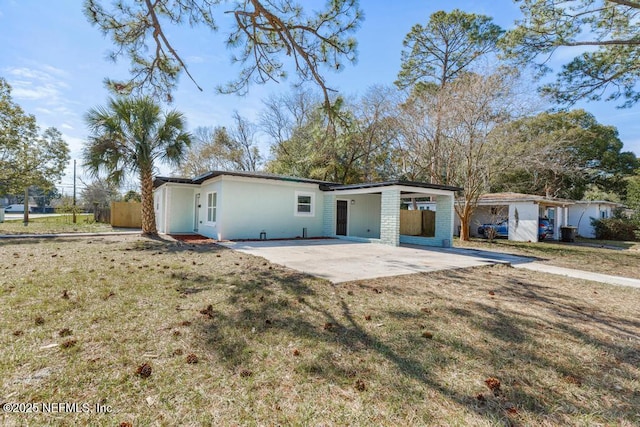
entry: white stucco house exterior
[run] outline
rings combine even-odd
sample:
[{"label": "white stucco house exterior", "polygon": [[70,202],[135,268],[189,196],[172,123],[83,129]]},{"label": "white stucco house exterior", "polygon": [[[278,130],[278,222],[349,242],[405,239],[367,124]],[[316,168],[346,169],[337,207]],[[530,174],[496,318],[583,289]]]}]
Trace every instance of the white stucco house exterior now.
[{"label": "white stucco house exterior", "polygon": [[[496,223],[504,219],[508,219],[508,239],[515,241],[538,242],[538,232],[539,218],[547,218],[553,224],[554,230],[553,239],[558,240],[561,236],[560,227],[572,225],[569,219],[569,209],[575,202],[569,200],[549,198],[541,196],[509,192],[504,193],[491,193],[480,196],[477,206],[472,216],[470,226],[470,236],[481,237],[477,232],[479,225]],[[459,219],[456,215],[455,225],[457,230],[460,224]]]},{"label": "white stucco house exterior", "polygon": [[[459,188],[418,182],[398,181],[345,185],[309,179],[250,172],[213,171],[195,178],[157,177],[154,181],[154,203],[158,232],[166,234],[195,233],[218,240],[279,239],[330,237],[375,242],[397,246],[402,243],[432,246],[450,245],[454,228],[454,198]],[[430,237],[400,235],[400,207],[403,199],[431,197],[437,207],[435,235]]]},{"label": "white stucco house exterior", "polygon": [[624,206],[618,203],[606,201],[576,201],[575,204],[569,207],[569,223],[577,228],[577,234],[582,237],[591,238],[596,238],[595,230],[591,223],[591,219],[603,219],[612,218],[614,210]]}]

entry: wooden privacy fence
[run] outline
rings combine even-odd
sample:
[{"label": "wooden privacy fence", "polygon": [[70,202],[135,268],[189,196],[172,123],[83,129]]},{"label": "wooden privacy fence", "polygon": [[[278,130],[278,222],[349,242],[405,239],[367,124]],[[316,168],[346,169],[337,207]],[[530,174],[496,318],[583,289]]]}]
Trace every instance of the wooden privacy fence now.
[{"label": "wooden privacy fence", "polygon": [[413,236],[434,237],[435,235],[435,217],[436,213],[434,211],[424,210],[400,210],[400,234]]},{"label": "wooden privacy fence", "polygon": [[141,203],[137,202],[111,202],[111,227],[136,228],[141,228]]}]

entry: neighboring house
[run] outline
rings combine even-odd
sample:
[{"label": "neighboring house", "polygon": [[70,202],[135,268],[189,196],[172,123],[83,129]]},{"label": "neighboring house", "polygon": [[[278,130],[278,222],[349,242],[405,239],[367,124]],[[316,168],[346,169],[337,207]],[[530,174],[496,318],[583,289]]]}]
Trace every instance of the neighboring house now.
[{"label": "neighboring house", "polygon": [[[160,233],[196,233],[219,240],[262,239],[286,239],[308,237],[333,237],[383,243],[397,246],[402,243],[436,246],[449,245],[452,239],[454,216],[453,206],[455,193],[459,188],[425,183],[401,181],[344,185],[315,180],[261,173],[213,171],[196,178],[157,177],[154,181],[154,198],[157,226]],[[431,197],[437,205],[435,235],[430,237],[400,235],[400,208],[402,199]]]},{"label": "neighboring house", "polygon": [[[416,201],[415,203],[415,207],[419,210],[426,210],[435,211],[436,209],[437,202],[436,201],[432,201],[430,200],[426,201],[422,200],[424,201]],[[408,210],[414,210],[414,204],[413,202],[409,200],[410,201],[405,201],[403,202],[407,207]]]},{"label": "neighboring house", "polygon": [[[504,219],[508,219],[509,223],[508,230],[508,239],[515,241],[525,241],[538,242],[538,236],[539,218],[548,218],[553,225],[554,229],[553,239],[559,239],[561,235],[560,227],[572,224],[568,218],[569,207],[575,203],[570,200],[556,199],[533,195],[506,192],[508,193],[491,193],[480,196],[478,203],[470,222],[470,236],[481,237],[477,231],[479,226],[483,224],[494,224]],[[456,214],[455,227],[459,231],[460,221]]]},{"label": "neighboring house", "polygon": [[617,208],[624,207],[621,204],[607,201],[576,201],[575,204],[569,207],[569,223],[577,228],[577,234],[582,237],[591,238],[596,238],[595,230],[591,223],[591,219],[605,219],[613,217],[613,211]]}]

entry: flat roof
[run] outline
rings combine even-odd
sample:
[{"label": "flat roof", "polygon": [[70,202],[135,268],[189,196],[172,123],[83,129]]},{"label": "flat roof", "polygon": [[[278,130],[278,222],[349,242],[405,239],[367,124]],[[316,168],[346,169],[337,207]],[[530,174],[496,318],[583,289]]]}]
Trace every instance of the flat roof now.
[{"label": "flat roof", "polygon": [[487,205],[504,204],[512,202],[532,202],[553,205],[563,205],[572,204],[576,203],[572,200],[555,198],[551,198],[543,196],[510,192],[506,192],[502,193],[492,193],[481,195],[478,199],[478,205]]},{"label": "flat roof", "polygon": [[616,202],[601,200],[595,200],[591,201],[587,200],[582,200],[578,201],[575,201],[576,204],[606,204],[620,207],[624,206],[623,204]]},{"label": "flat roof", "polygon": [[417,187],[421,188],[454,191],[461,191],[463,188],[444,185],[402,180],[394,180],[394,181],[354,184],[339,184],[321,185],[321,190],[326,191],[348,190],[359,189],[367,189],[380,187],[397,186]]},{"label": "flat roof", "polygon": [[165,183],[178,183],[198,185],[209,179],[210,179],[220,176],[233,176],[260,179],[266,179],[290,182],[310,183],[313,184],[326,185],[337,184],[332,182],[296,177],[274,174],[263,172],[235,171],[211,171],[194,178],[174,177],[165,177],[159,176],[154,179],[154,187],[157,187]]},{"label": "flat roof", "polygon": [[159,176],[154,179],[154,187],[158,187],[166,183],[175,183],[197,185],[201,184],[207,180],[213,178],[220,176],[231,176],[244,177],[258,179],[266,179],[290,182],[295,182],[313,184],[318,184],[320,189],[324,191],[350,190],[357,189],[367,189],[392,186],[403,186],[419,188],[434,189],[453,191],[460,191],[462,188],[437,184],[400,180],[354,184],[340,184],[332,182],[312,179],[273,174],[264,172],[211,171],[194,178],[174,177],[165,177]]}]

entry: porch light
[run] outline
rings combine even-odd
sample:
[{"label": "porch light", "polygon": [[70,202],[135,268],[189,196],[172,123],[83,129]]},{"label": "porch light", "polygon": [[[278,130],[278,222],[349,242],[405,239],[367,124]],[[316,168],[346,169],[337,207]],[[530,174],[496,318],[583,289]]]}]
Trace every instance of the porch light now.
[{"label": "porch light", "polygon": [[351,205],[355,205],[355,200],[351,199],[353,200],[350,201]]}]

